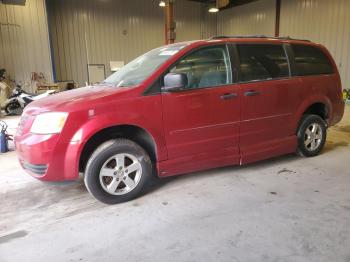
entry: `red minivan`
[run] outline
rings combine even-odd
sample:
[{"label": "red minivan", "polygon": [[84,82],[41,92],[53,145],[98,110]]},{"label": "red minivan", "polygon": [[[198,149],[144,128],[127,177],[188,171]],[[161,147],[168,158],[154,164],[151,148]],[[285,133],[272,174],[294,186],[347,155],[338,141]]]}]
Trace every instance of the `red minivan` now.
[{"label": "red minivan", "polygon": [[102,84],[64,92],[32,103],[24,110],[15,139],[18,157],[23,168],[35,178],[50,181],[75,180],[83,173],[87,190],[97,199],[105,203],[112,204],[132,199],[138,196],[153,173],[163,177],[229,165],[241,165],[293,152],[308,157],[318,155],[325,144],[327,128],[341,120],[344,110],[340,77],[335,62],[325,47],[308,41],[285,38],[251,37],[215,37],[211,39],[172,44],[155,49],[137,58],[106,79]]}]

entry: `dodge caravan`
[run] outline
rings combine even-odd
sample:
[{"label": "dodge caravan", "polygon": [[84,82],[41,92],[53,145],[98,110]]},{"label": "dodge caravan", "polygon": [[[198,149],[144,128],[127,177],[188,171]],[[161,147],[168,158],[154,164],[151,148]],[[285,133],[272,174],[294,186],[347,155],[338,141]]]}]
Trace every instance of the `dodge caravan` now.
[{"label": "dodge caravan", "polygon": [[139,195],[152,174],[163,177],[230,165],[241,165],[293,152],[305,157],[317,156],[324,147],[328,127],[338,123],[343,117],[344,107],[340,77],[335,62],[324,46],[307,41],[284,38],[252,37],[222,37],[204,40],[178,43],[157,48],[137,58],[107,78],[103,83],[57,94],[32,103],[24,110],[15,139],[15,144],[21,166],[31,175],[39,180],[53,181],[76,180],[82,173],[87,190],[97,199],[105,203],[112,204],[129,200]]}]

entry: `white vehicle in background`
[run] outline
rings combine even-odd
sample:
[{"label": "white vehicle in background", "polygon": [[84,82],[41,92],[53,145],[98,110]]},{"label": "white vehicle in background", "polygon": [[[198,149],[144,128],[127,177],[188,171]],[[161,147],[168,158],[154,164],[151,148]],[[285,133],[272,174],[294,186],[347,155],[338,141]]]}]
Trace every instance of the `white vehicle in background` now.
[{"label": "white vehicle in background", "polygon": [[55,90],[49,90],[43,93],[38,95],[32,94],[30,94],[24,91],[21,87],[21,86],[17,85],[17,87],[13,90],[11,95],[9,99],[6,102],[4,107],[5,111],[8,115],[18,115],[22,114],[24,107],[28,105],[30,103],[58,92]]}]

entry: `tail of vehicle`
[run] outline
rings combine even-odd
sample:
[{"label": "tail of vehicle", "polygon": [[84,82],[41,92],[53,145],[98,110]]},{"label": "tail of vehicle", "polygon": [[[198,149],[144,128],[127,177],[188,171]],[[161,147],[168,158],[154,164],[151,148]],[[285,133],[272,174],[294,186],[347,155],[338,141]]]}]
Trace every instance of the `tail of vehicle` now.
[{"label": "tail of vehicle", "polygon": [[332,63],[335,77],[334,85],[332,91],[333,92],[329,92],[329,98],[331,99],[332,105],[332,114],[330,117],[330,125],[334,125],[339,122],[340,122],[344,114],[345,106],[344,100],[343,97],[343,89],[340,74],[336,63],[332,56],[326,47],[319,45],[322,50],[326,55],[331,63]]}]

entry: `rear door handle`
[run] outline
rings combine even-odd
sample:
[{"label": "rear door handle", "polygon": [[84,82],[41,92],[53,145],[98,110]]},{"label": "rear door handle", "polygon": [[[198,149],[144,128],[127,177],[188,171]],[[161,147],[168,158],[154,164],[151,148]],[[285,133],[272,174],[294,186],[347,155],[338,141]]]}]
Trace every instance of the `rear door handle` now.
[{"label": "rear door handle", "polygon": [[220,97],[222,100],[226,100],[230,99],[235,98],[238,96],[236,93],[228,93],[226,94],[225,94]]},{"label": "rear door handle", "polygon": [[247,96],[255,96],[260,94],[262,92],[251,90],[253,91],[248,91],[244,93],[246,97]]}]

